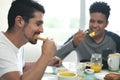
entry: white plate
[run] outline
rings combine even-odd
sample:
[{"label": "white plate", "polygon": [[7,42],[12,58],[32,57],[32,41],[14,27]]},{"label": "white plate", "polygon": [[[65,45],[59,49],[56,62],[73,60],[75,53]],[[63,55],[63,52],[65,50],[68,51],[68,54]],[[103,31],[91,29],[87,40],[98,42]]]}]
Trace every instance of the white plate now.
[{"label": "white plate", "polygon": [[95,78],[96,78],[100,80],[104,80],[105,75],[109,73],[95,73]]},{"label": "white plate", "polygon": [[54,68],[51,66],[47,66],[46,71],[45,69],[45,73],[55,73]]}]

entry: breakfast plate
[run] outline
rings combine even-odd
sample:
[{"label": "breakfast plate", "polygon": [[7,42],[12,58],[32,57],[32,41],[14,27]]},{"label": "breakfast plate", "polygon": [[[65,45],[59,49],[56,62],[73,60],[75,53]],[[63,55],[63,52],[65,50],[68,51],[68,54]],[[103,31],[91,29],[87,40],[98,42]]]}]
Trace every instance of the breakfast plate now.
[{"label": "breakfast plate", "polygon": [[55,73],[54,68],[50,66],[47,66],[46,71],[45,69],[45,73]]},{"label": "breakfast plate", "polygon": [[67,71],[67,69],[62,66],[59,67],[47,66],[47,69],[46,67],[45,73],[52,74],[57,74],[58,72]]},{"label": "breakfast plate", "polygon": [[109,73],[95,73],[95,78],[99,80],[104,80],[105,75]]}]

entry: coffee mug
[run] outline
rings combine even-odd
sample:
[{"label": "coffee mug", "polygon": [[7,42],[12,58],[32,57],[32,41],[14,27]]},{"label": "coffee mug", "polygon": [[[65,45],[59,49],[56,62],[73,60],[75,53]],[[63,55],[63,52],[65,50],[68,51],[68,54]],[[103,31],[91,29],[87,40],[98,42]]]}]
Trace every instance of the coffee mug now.
[{"label": "coffee mug", "polygon": [[109,54],[108,59],[108,66],[109,70],[114,71],[118,71],[119,70],[120,62],[120,54],[119,53],[115,53],[113,54]]},{"label": "coffee mug", "polygon": [[77,74],[73,72],[65,71],[67,72],[62,72],[58,73],[58,80],[77,80]]}]

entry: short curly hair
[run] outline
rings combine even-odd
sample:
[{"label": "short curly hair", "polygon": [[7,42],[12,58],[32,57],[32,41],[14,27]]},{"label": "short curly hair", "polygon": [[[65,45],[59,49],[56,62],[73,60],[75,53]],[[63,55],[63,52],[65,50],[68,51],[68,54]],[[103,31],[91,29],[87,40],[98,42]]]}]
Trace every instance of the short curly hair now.
[{"label": "short curly hair", "polygon": [[108,19],[110,14],[110,10],[111,10],[109,5],[105,2],[95,2],[90,6],[89,10],[90,14],[95,12],[99,12],[105,15],[106,17],[106,19]]}]

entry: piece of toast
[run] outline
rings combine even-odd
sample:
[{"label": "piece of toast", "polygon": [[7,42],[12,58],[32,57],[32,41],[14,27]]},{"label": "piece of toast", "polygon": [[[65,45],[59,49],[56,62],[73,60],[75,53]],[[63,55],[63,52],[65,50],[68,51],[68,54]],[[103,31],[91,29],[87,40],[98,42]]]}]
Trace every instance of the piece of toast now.
[{"label": "piece of toast", "polygon": [[44,38],[38,35],[36,35],[35,38],[40,40],[45,41],[47,39],[45,38]]}]

